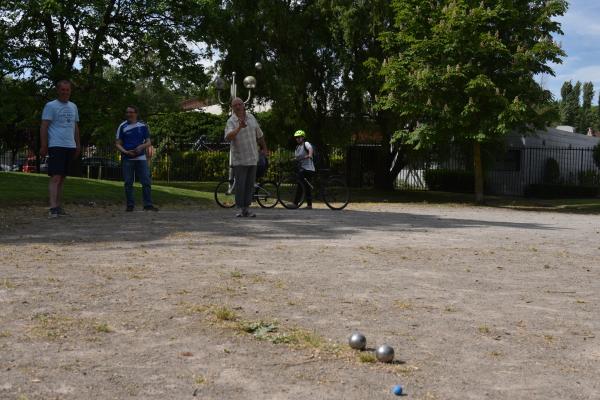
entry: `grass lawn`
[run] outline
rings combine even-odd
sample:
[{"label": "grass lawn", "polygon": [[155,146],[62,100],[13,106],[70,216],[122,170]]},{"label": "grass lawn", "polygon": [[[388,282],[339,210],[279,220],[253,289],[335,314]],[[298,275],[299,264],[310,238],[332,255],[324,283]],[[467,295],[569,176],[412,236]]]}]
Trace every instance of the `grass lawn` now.
[{"label": "grass lawn", "polygon": [[[0,172],[0,205],[4,206],[17,205],[46,205],[48,200],[48,176],[43,174],[16,173],[10,172]],[[125,204],[123,181],[109,181],[72,177],[68,177],[64,189],[64,197],[67,203],[85,203],[94,202],[100,204]],[[152,188],[153,201],[158,205],[169,203],[192,204],[203,206],[212,206],[214,202],[210,184],[206,185],[203,191],[172,186],[165,186],[154,184]],[[141,185],[135,184],[136,201],[141,205]]]},{"label": "grass lawn", "polygon": [[[33,174],[2,172],[0,176],[0,205],[13,205],[46,204],[48,177],[42,174]],[[427,191],[406,191],[384,192],[371,189],[352,189],[351,203],[361,203],[386,202],[395,203],[474,204],[474,195],[468,194]],[[517,197],[486,196],[486,206],[528,210],[540,210],[600,214],[600,198],[584,199],[532,199]],[[154,201],[157,205],[170,204],[193,204],[203,206],[214,206],[213,193],[216,182],[177,182],[155,181],[152,188]],[[124,204],[123,182],[119,181],[109,181],[69,177],[65,186],[65,198],[68,203],[83,203],[94,202],[102,204]],[[136,197],[141,204],[141,187],[136,184]]]}]

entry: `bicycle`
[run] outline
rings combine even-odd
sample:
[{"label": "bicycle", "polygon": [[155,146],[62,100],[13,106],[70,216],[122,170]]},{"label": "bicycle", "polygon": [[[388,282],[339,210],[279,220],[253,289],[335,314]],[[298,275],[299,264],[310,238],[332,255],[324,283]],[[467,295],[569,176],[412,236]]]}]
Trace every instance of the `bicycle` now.
[{"label": "bicycle", "polygon": [[301,179],[298,173],[285,175],[278,184],[278,200],[286,209],[295,209],[300,207],[305,201],[305,185],[311,188],[314,199],[322,199],[329,208],[333,210],[342,210],[347,206],[350,200],[350,194],[348,186],[342,176],[338,175],[332,175],[329,169],[322,168],[315,172],[313,183],[305,178]]},{"label": "bicycle", "polygon": [[[276,206],[278,202],[277,189],[277,185],[274,181],[255,182],[253,197],[253,200],[257,202],[261,208],[272,208]],[[217,185],[214,192],[214,197],[217,204],[224,208],[233,208],[235,205],[235,179],[225,179],[220,182]]]}]

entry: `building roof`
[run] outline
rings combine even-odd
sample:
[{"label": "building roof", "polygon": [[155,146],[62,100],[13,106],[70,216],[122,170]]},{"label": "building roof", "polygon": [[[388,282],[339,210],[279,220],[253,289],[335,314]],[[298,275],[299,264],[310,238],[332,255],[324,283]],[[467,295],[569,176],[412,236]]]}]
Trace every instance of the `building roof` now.
[{"label": "building roof", "polygon": [[548,128],[545,130],[539,130],[532,134],[525,135],[517,133],[507,136],[507,143],[512,147],[548,147],[571,148],[588,148],[595,147],[600,141],[600,137],[593,137],[582,134],[570,132],[555,128]]}]

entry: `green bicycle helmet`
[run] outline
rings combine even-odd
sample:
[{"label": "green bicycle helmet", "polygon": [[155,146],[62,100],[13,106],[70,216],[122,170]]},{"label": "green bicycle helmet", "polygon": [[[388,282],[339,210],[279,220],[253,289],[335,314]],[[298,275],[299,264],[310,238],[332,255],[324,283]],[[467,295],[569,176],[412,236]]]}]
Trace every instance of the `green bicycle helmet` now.
[{"label": "green bicycle helmet", "polygon": [[305,137],[306,135],[306,133],[302,130],[298,130],[294,133],[294,137]]}]

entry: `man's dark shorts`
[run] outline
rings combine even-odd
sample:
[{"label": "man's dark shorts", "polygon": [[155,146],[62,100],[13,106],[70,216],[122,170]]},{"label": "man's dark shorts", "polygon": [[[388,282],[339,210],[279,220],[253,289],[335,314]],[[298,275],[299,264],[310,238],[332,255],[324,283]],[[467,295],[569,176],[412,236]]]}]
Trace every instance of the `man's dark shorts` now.
[{"label": "man's dark shorts", "polygon": [[51,176],[56,175],[67,176],[69,172],[71,164],[73,160],[75,153],[75,148],[55,147],[50,147],[48,150],[48,175]]}]

